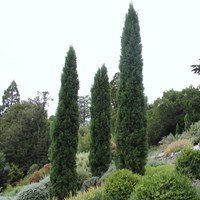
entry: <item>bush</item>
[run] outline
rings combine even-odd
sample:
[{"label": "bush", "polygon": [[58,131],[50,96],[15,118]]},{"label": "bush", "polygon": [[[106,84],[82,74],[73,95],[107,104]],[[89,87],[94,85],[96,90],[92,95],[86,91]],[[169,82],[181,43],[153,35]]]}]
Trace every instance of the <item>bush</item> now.
[{"label": "bush", "polygon": [[88,160],[89,153],[86,153],[85,152],[77,154],[76,162],[77,166],[77,182],[78,190],[80,190],[82,185],[84,181],[91,177],[91,174],[89,164],[89,158]]},{"label": "bush", "polygon": [[31,165],[27,173],[27,175],[31,175],[32,174],[39,169],[39,168],[38,164],[34,164],[32,165]]},{"label": "bush", "polygon": [[199,200],[196,189],[192,186],[191,182],[186,176],[177,174],[178,173],[171,173],[161,172],[163,173],[156,174],[152,176],[146,176],[141,182],[141,183],[136,186],[134,191],[129,199],[130,200],[148,200],[152,199],[161,200]]},{"label": "bush", "polygon": [[76,197],[72,197],[65,200],[103,200],[103,189],[102,187],[98,187],[96,188],[90,188],[87,192],[83,193],[79,193]]},{"label": "bush", "polygon": [[78,147],[77,151],[78,153],[85,152],[89,152],[90,148],[90,143],[91,139],[90,134],[89,124],[85,125],[80,126],[78,136]]},{"label": "bush", "polygon": [[173,164],[163,164],[165,165],[153,166],[146,166],[145,169],[145,175],[150,176],[154,175],[155,174],[166,172],[167,173],[171,173],[175,171],[175,165]]},{"label": "bush", "polygon": [[187,148],[189,149],[185,149],[181,152],[176,161],[176,170],[181,173],[186,175],[191,178],[198,179],[200,179],[200,151],[191,149]]},{"label": "bush", "polygon": [[130,170],[126,169],[121,169],[123,170],[118,170],[113,172],[107,179],[105,182],[105,199],[108,200],[124,200],[128,199],[133,190],[135,186],[139,181],[140,180],[140,176],[136,174],[133,174]]},{"label": "bush", "polygon": [[12,197],[0,196],[0,200],[14,200],[14,198]]},{"label": "bush", "polygon": [[189,148],[193,146],[191,142],[189,141],[191,140],[183,139],[182,140],[178,140],[171,143],[172,144],[167,145],[166,149],[164,150],[164,154],[166,155],[170,155],[172,153],[178,152],[185,148]]},{"label": "bush", "polygon": [[20,191],[16,197],[16,200],[46,200],[48,198],[49,188],[50,179],[49,176],[47,177],[38,183],[33,183],[25,187]]},{"label": "bush", "polygon": [[8,176],[8,180],[9,184],[12,184],[10,185],[15,186],[18,181],[23,178],[23,173],[21,169],[16,165],[12,163],[10,167],[9,173]]}]

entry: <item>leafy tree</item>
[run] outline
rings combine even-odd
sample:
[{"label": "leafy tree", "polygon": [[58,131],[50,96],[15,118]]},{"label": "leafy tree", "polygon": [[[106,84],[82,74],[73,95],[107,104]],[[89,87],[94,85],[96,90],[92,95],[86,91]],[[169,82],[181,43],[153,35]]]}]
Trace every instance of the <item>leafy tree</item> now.
[{"label": "leafy tree", "polygon": [[16,82],[13,80],[8,88],[4,91],[4,96],[3,94],[2,101],[3,105],[1,107],[0,113],[1,115],[6,112],[9,107],[18,102],[20,102],[20,96],[17,86]]},{"label": "leafy tree", "polygon": [[90,99],[89,95],[84,95],[86,96],[79,96],[78,101],[79,108],[80,118],[80,122],[81,124],[85,124],[90,118]]},{"label": "leafy tree", "polygon": [[45,112],[41,108],[41,107],[35,104],[25,101],[20,102],[22,103],[17,103],[11,106],[8,112],[3,115],[0,119],[0,148],[5,155],[6,159],[9,163],[13,163],[17,165],[22,168],[24,173],[26,173],[30,166],[34,163],[38,164],[40,167],[47,163],[48,159],[47,155],[50,143],[49,126],[48,120]]},{"label": "leafy tree", "polygon": [[110,89],[108,77],[107,73],[107,69],[104,64],[97,72],[95,75],[94,79],[94,83],[91,89],[91,141],[90,154],[89,158],[91,169],[93,176],[101,176],[108,168],[111,160],[110,141],[111,135],[110,137],[111,127],[111,106]]},{"label": "leafy tree", "polygon": [[193,72],[199,75],[200,75],[200,65],[191,65],[192,69],[193,67],[192,72]]},{"label": "leafy tree", "polygon": [[147,144],[146,121],[146,100],[144,94],[143,81],[142,68],[143,70],[142,51],[142,47],[140,35],[140,30],[138,18],[136,11],[134,9],[132,4],[130,4],[128,12],[126,16],[121,42],[121,53],[119,69],[120,69],[120,78],[118,94],[118,112],[116,132],[117,149],[116,150],[116,163],[118,168],[126,168],[131,170],[136,173],[144,174],[147,155]]},{"label": "leafy tree", "polygon": [[51,137],[51,162],[52,168],[50,176],[51,186],[50,190],[50,194],[51,198],[55,197],[59,200],[63,200],[67,196],[76,194],[77,183],[76,164],[76,156],[78,141],[79,118],[78,103],[78,94],[79,84],[77,71],[76,56],[74,49],[71,45],[66,57],[65,64],[61,78],[61,86],[59,94],[59,101],[56,114],[55,119],[53,123]]},{"label": "leafy tree", "polygon": [[[147,115],[147,119],[148,124],[147,129],[149,141],[149,144],[157,144],[164,136],[168,136],[169,133],[176,134],[176,125],[179,124],[179,128],[180,134],[187,126],[186,130],[192,123],[197,122],[200,118],[200,92],[199,88],[190,87],[184,89],[181,91],[177,91],[171,90],[164,92],[162,97],[155,100],[151,107],[148,108]],[[188,116],[185,118],[186,114]]]}]

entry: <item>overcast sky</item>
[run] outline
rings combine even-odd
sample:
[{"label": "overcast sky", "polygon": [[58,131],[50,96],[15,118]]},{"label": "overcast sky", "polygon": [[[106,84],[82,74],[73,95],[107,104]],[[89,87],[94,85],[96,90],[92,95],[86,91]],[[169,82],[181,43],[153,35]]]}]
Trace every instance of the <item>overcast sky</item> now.
[{"label": "overcast sky", "polygon": [[[128,10],[130,0],[42,0],[0,0],[0,97],[3,97],[3,92],[10,84],[14,80],[16,81],[22,100],[33,98],[37,95],[37,91],[49,91],[51,96],[55,100],[50,103],[48,108],[49,116],[55,113],[58,102],[58,95],[60,87],[60,79],[65,60],[65,57],[70,45],[73,45],[76,52],[80,86],[79,95],[88,95],[97,69],[105,63],[108,70],[110,81],[118,70],[121,47],[121,37],[124,24],[125,16]],[[162,97],[163,92],[173,89],[179,91],[191,85],[195,87],[199,85],[200,79],[199,75],[194,75],[191,71],[190,65],[195,64],[199,64],[200,52],[200,0],[133,0],[133,5],[138,14],[140,24],[143,49],[142,53],[144,62],[143,71],[143,81],[145,90],[145,94],[148,98],[148,102],[151,103],[159,97]]]}]

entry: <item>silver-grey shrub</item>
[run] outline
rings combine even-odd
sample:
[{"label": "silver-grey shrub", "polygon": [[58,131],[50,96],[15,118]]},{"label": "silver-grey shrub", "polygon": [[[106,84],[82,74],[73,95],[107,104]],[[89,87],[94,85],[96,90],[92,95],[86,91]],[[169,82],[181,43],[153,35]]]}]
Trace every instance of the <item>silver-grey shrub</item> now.
[{"label": "silver-grey shrub", "polygon": [[25,187],[17,194],[16,199],[17,200],[46,200],[48,197],[49,190],[49,186],[50,180],[48,175],[47,177],[42,180],[38,183],[33,183]]}]

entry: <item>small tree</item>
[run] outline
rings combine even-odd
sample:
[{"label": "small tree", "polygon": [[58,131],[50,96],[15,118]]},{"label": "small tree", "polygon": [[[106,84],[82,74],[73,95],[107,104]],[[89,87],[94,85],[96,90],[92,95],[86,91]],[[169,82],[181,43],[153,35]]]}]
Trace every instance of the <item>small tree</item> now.
[{"label": "small tree", "polygon": [[140,30],[138,18],[136,11],[134,9],[132,4],[130,4],[128,12],[126,16],[125,23],[121,40],[121,53],[119,69],[120,69],[120,78],[118,94],[118,111],[116,133],[116,140],[117,144],[116,155],[116,163],[118,168],[126,168],[131,170],[136,173],[144,174],[147,155],[147,144],[146,121],[146,100],[144,94],[143,81],[142,68],[143,70],[142,51],[142,47],[140,35]]},{"label": "small tree", "polygon": [[59,94],[59,101],[56,114],[55,119],[53,123],[51,137],[51,161],[52,169],[50,175],[50,183],[51,181],[50,193],[51,199],[55,196],[58,200],[62,200],[66,197],[68,197],[72,192],[72,196],[76,194],[77,183],[76,164],[76,156],[78,140],[79,119],[78,104],[78,94],[79,84],[77,71],[76,56],[75,52],[73,47],[71,46],[68,52],[66,57],[65,64],[61,78],[61,86]]},{"label": "small tree", "polygon": [[104,64],[97,72],[94,79],[94,83],[91,89],[91,143],[89,159],[92,173],[95,176],[99,176],[103,174],[108,168],[111,160],[110,141],[111,123],[111,106],[110,89],[108,77],[107,73],[107,69]]},{"label": "small tree", "polygon": [[2,104],[0,112],[1,116],[4,112],[6,112],[8,108],[14,104],[19,102],[20,100],[20,96],[17,86],[16,82],[13,80],[8,88],[4,91],[4,95],[3,95],[2,100],[3,106]]}]

